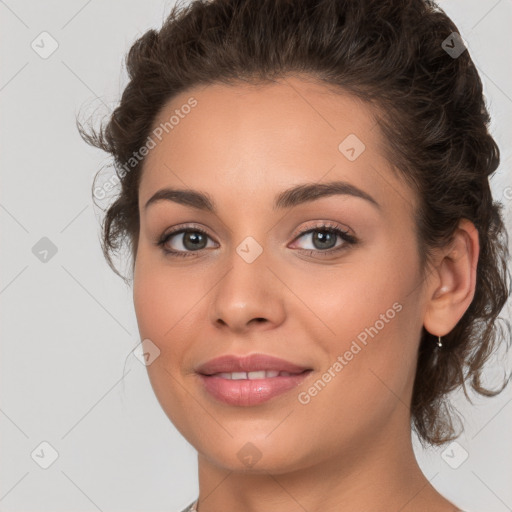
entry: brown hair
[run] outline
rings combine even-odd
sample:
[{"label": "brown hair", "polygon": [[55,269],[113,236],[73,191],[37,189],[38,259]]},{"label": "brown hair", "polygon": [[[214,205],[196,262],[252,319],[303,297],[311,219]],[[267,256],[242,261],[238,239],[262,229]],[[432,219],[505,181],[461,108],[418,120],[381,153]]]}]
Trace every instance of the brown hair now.
[{"label": "brown hair", "polygon": [[489,116],[483,97],[481,80],[467,50],[456,56],[444,49],[455,45],[456,26],[432,0],[228,0],[196,1],[184,6],[176,4],[160,30],[148,30],[133,44],[127,56],[128,83],[117,106],[104,126],[87,134],[80,122],[76,122],[84,141],[111,154],[122,189],[107,210],[102,225],[102,249],[109,264],[119,276],[110,256],[127,243],[132,257],[132,277],[137,250],[139,231],[138,188],[144,158],[126,173],[126,162],[144,145],[163,106],[177,94],[199,84],[263,83],[293,74],[308,76],[334,90],[346,91],[373,105],[378,113],[378,124],[387,140],[386,157],[420,198],[416,217],[420,259],[425,271],[432,249],[448,243],[461,218],[470,219],[478,229],[480,246],[475,297],[456,327],[444,337],[443,349],[437,350],[434,337],[423,328],[411,406],[411,422],[423,443],[439,444],[458,437],[445,395],[462,386],[467,397],[465,380],[480,394],[491,396],[500,392],[508,382],[508,376],[499,390],[488,390],[480,382],[484,365],[498,348],[509,345],[510,324],[498,317],[510,293],[510,273],[507,268],[508,238],[501,216],[501,204],[493,202],[488,178],[499,165],[499,150],[488,130]]}]

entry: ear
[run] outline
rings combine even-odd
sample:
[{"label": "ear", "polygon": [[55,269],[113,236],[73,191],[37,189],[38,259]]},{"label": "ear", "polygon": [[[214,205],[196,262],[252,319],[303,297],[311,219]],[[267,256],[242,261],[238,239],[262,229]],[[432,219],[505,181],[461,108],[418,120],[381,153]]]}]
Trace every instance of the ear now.
[{"label": "ear", "polygon": [[480,248],[478,232],[473,223],[466,219],[462,219],[454,233],[452,242],[445,248],[441,249],[435,263],[431,269],[427,288],[426,307],[423,325],[427,331],[436,336],[442,336],[450,332],[455,326],[468,308],[474,298],[476,283],[476,272]]}]

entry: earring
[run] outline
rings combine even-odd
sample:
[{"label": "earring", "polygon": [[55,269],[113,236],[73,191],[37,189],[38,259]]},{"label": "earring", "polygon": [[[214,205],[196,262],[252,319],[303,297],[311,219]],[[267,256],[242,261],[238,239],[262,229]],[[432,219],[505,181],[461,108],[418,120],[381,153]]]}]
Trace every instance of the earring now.
[{"label": "earring", "polygon": [[439,335],[438,338],[437,345],[439,348],[442,347],[441,337]]}]

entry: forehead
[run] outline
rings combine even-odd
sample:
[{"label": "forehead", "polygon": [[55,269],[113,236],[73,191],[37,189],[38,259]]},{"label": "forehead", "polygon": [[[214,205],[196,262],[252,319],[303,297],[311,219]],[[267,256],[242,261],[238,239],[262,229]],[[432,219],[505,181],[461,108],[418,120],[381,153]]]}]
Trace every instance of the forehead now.
[{"label": "forehead", "polygon": [[[183,188],[220,191],[230,187],[256,194],[307,181],[319,182],[325,179],[346,179],[360,187],[375,190],[389,166],[381,150],[384,143],[372,109],[354,96],[343,92],[336,93],[324,85],[310,80],[289,77],[282,80],[257,86],[245,83],[232,85],[216,84],[194,87],[177,95],[164,106],[155,119],[152,133],[160,127],[160,139],[146,157],[139,191],[142,204],[159,186],[178,185]],[[389,183],[392,177],[385,175],[385,181]]]}]

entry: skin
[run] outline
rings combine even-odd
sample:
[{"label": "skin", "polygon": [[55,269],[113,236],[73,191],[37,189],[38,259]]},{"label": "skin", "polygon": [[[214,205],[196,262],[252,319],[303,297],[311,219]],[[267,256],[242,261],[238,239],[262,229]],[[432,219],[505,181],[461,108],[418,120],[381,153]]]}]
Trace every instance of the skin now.
[{"label": "skin", "polygon": [[[243,510],[248,512],[337,511],[454,511],[459,509],[439,494],[421,472],[412,450],[409,406],[422,327],[441,337],[454,327],[473,299],[479,246],[476,230],[470,222],[462,220],[451,245],[437,252],[427,272],[421,273],[413,216],[418,200],[383,157],[384,143],[371,109],[347,93],[334,94],[322,85],[297,75],[263,86],[217,84],[195,87],[173,98],[161,111],[154,125],[164,122],[193,95],[199,104],[147,154],[139,190],[140,233],[134,272],[134,302],[141,339],[149,338],[161,353],[147,368],[151,384],[162,408],[179,431],[198,450],[199,478],[199,512]],[[237,407],[219,402],[204,391],[194,367],[221,354],[267,353],[314,369],[300,386],[259,406]],[[303,183],[321,183],[342,179],[370,194],[380,206],[350,195],[332,195],[282,210],[272,210],[273,198],[284,189]],[[308,404],[299,403],[298,394],[309,389],[349,347],[359,334],[374,324],[397,302],[401,308]],[[145,202],[162,187],[193,189],[208,193],[218,208],[217,215],[170,201],[160,201],[145,209]],[[190,257],[169,257],[154,243],[174,226],[193,223],[209,233],[202,251],[193,251],[181,233],[166,243],[167,248],[188,252]],[[326,248],[314,243],[311,234],[299,235],[317,222],[329,222],[353,234],[359,242],[351,246],[338,237]],[[337,147],[352,132],[367,146],[355,161],[349,161]],[[264,250],[251,264],[240,257],[235,248],[250,235]],[[249,441],[260,458],[250,467],[238,454]],[[345,249],[326,257],[319,253],[344,243]]]}]

